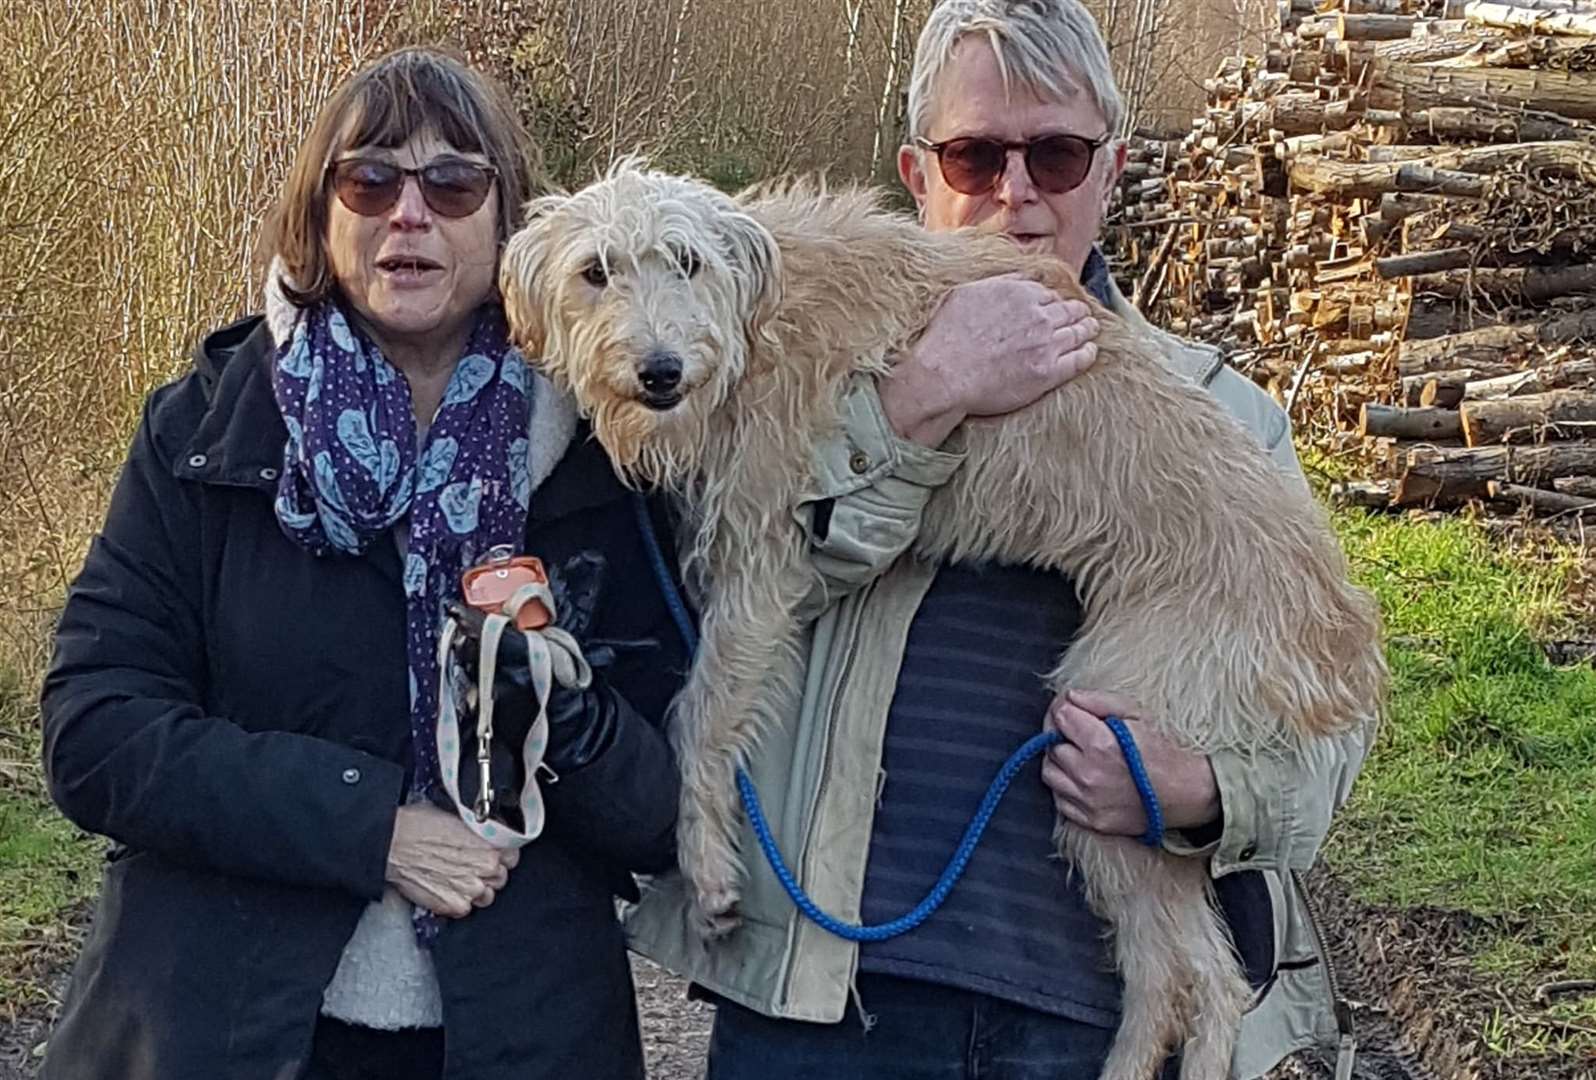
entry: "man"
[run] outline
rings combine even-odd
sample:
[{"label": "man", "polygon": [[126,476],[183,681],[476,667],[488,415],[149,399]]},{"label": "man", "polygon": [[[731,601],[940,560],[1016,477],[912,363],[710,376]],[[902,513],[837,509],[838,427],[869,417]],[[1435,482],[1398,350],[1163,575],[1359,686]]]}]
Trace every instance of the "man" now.
[{"label": "man", "polygon": [[[710,1053],[709,1080],[880,1077],[1094,1077],[1100,1070],[1119,1018],[1119,988],[1097,920],[1065,866],[1050,858],[1055,810],[1077,825],[1111,834],[1142,835],[1146,815],[1105,715],[1126,716],[1165,814],[1167,851],[1206,861],[1260,1001],[1247,1018],[1233,1076],[1257,1077],[1293,1049],[1340,1042],[1329,977],[1292,871],[1307,869],[1367,750],[1362,732],[1295,759],[1192,756],[1167,743],[1141,720],[1136,702],[1084,689],[1050,702],[1039,678],[1078,630],[1082,611],[1072,582],[1021,567],[926,564],[907,554],[929,495],[960,466],[958,424],[1024,406],[1092,364],[1094,322],[1038,285],[997,278],[954,290],[915,349],[879,387],[865,380],[849,398],[846,440],[820,456],[815,496],[794,511],[826,586],[810,638],[808,676],[791,722],[768,734],[748,764],[780,849],[803,887],[823,909],[849,922],[884,923],[907,911],[931,889],[999,764],[1045,720],[1068,739],[1017,777],[957,888],[925,924],[892,940],[853,945],[800,916],[746,833],[742,927],[706,949],[691,936],[679,880],[659,880],[629,921],[635,947],[689,978],[719,1004]],[[1078,0],[946,0],[934,9],[917,45],[900,173],[930,230],[973,225],[1067,260],[1098,299],[1163,345],[1169,367],[1205,386],[1257,436],[1283,470],[1300,477],[1284,413],[1248,380],[1223,367],[1217,353],[1149,328],[1113,285],[1094,243],[1123,164],[1122,109],[1099,28]]]}]

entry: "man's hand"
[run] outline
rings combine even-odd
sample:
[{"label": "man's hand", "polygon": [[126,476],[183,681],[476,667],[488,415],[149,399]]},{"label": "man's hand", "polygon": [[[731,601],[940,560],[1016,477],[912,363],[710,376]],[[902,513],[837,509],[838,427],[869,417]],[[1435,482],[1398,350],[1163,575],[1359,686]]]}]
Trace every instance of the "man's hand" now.
[{"label": "man's hand", "polygon": [[1142,713],[1135,701],[1121,695],[1073,689],[1054,699],[1047,721],[1068,740],[1048,750],[1041,777],[1053,794],[1057,809],[1070,822],[1104,834],[1140,836],[1147,830],[1147,817],[1119,744],[1103,718],[1111,714],[1125,721],[1137,745],[1143,764],[1162,808],[1166,829],[1190,828],[1214,822],[1221,810],[1216,781],[1207,757],[1181,749],[1136,718]]},{"label": "man's hand", "polygon": [[407,899],[436,915],[451,918],[464,918],[473,909],[489,906],[507,882],[509,870],[518,865],[519,849],[496,849],[474,834],[455,814],[429,804],[419,803],[398,808],[385,877]]},{"label": "man's hand", "polygon": [[944,298],[917,344],[880,385],[884,414],[899,436],[929,446],[939,446],[964,418],[1000,415],[1024,407],[1091,367],[1096,362],[1098,323],[1082,300],[1064,300],[1046,287],[1016,275],[1005,275],[957,286]]}]

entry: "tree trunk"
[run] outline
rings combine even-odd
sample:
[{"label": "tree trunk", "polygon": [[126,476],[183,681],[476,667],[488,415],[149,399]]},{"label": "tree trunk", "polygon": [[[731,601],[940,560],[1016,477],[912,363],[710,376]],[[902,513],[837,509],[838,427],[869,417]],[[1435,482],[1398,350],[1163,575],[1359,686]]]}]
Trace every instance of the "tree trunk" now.
[{"label": "tree trunk", "polygon": [[905,0],[893,0],[893,14],[891,34],[889,42],[887,67],[883,77],[882,91],[877,110],[876,125],[872,150],[871,166],[873,170],[881,168],[883,148],[888,138],[887,124],[892,102],[897,92],[900,49]]},{"label": "tree trunk", "polygon": [[[1508,6],[1547,12],[1587,12],[1592,10],[1591,0],[1511,0]],[[1478,0],[1444,0],[1443,9],[1440,18],[1447,21],[1465,20],[1468,7]]]},{"label": "tree trunk", "polygon": [[1581,390],[1563,389],[1538,394],[1494,400],[1464,401],[1458,410],[1466,443],[1472,447],[1496,445],[1505,441],[1527,441],[1562,438],[1585,433],[1596,423],[1596,393]]},{"label": "tree trunk", "polygon": [[1331,503],[1341,507],[1360,507],[1374,509],[1385,509],[1390,505],[1392,493],[1390,483],[1382,480],[1372,482],[1353,482],[1332,484],[1330,495]]},{"label": "tree trunk", "polygon": [[1427,293],[1454,298],[1472,295],[1478,297],[1488,296],[1517,303],[1536,304],[1552,299],[1596,290],[1596,263],[1563,267],[1497,268],[1474,270],[1454,270],[1412,278],[1413,295]]},{"label": "tree trunk", "polygon": [[1349,129],[1357,123],[1362,109],[1354,110],[1352,101],[1327,102],[1319,99],[1313,94],[1285,93],[1269,101],[1268,126],[1286,136],[1299,136]]},{"label": "tree trunk", "polygon": [[1495,105],[1507,108],[1522,108],[1555,113],[1570,119],[1596,119],[1596,75],[1580,72],[1426,66],[1376,59],[1372,61],[1373,75],[1368,101],[1372,107],[1400,109],[1409,113],[1437,106]]},{"label": "tree trunk", "polygon": [[[1457,212],[1455,208],[1448,207],[1408,217],[1407,236],[1419,238],[1406,240],[1411,252],[1490,243],[1501,239],[1501,232],[1488,224],[1475,224],[1456,220]],[[1539,237],[1533,251],[1542,255],[1572,255],[1596,249],[1596,223],[1580,223],[1560,231]],[[1509,255],[1504,261],[1509,264],[1520,263],[1531,253],[1521,252]],[[1490,265],[1491,260],[1481,260]]]},{"label": "tree trunk", "polygon": [[1596,12],[1564,12],[1540,10],[1506,3],[1472,2],[1465,6],[1465,16],[1470,22],[1493,27],[1515,29],[1527,29],[1537,32],[1591,37],[1596,35]]},{"label": "tree trunk", "polygon": [[1336,161],[1320,157],[1299,157],[1289,164],[1289,177],[1298,188],[1348,201],[1354,198],[1375,198],[1390,192],[1412,192],[1448,195],[1467,198],[1481,198],[1488,192],[1490,182],[1487,178],[1466,172],[1435,169],[1416,162],[1370,164]]},{"label": "tree trunk", "polygon": [[1434,251],[1424,251],[1380,258],[1374,261],[1374,270],[1381,279],[1391,279],[1455,269],[1490,261],[1488,253],[1483,254],[1470,248],[1455,247]]},{"label": "tree trunk", "polygon": [[1444,439],[1457,437],[1461,431],[1459,414],[1454,410],[1442,408],[1407,408],[1370,402],[1363,405],[1360,411],[1359,435],[1366,438],[1387,437],[1406,439]]},{"label": "tree trunk", "polygon": [[1438,373],[1437,375],[1410,377],[1421,384],[1418,394],[1418,405],[1426,407],[1438,407],[1454,409],[1461,403],[1467,385],[1466,381],[1458,378],[1454,375]]},{"label": "tree trunk", "polygon": [[1515,501],[1541,512],[1562,514],[1569,513],[1579,514],[1596,509],[1596,500],[1542,489],[1493,480],[1486,483],[1487,495],[1492,499],[1504,501]]},{"label": "tree trunk", "polygon": [[1349,14],[1413,15],[1423,7],[1421,0],[1339,0],[1338,9]]},{"label": "tree trunk", "polygon": [[1403,40],[1377,43],[1373,48],[1369,61],[1405,62],[1419,64],[1448,60],[1468,54],[1482,47],[1490,47],[1508,41],[1506,34],[1475,31],[1446,34],[1428,34]]},{"label": "tree trunk", "polygon": [[1409,303],[1404,327],[1405,343],[1416,344],[1473,330],[1523,321],[1539,317],[1540,312],[1521,308],[1494,308],[1489,310],[1451,298],[1433,295],[1415,294]]},{"label": "tree trunk", "polygon": [[1485,401],[1539,394],[1550,390],[1586,387],[1596,380],[1596,358],[1582,358],[1560,363],[1554,363],[1484,379],[1469,380],[1463,384],[1461,401]]},{"label": "tree trunk", "polygon": [[1462,401],[1465,387],[1472,381],[1479,381],[1499,375],[1513,374],[1508,365],[1492,365],[1485,368],[1458,368],[1400,376],[1400,399],[1407,407],[1434,406],[1453,408]]},{"label": "tree trunk", "polygon": [[846,29],[844,97],[851,97],[856,80],[856,59],[858,50],[860,33],[860,22],[865,0],[843,0],[842,6]]},{"label": "tree trunk", "polygon": [[[1480,146],[1429,154],[1422,160],[1432,168],[1477,173],[1492,173],[1519,166],[1535,169],[1549,170],[1586,180],[1596,179],[1596,146],[1580,140],[1554,140],[1546,141]],[[1596,95],[1596,82],[1592,92]]]},{"label": "tree trunk", "polygon": [[1420,447],[1407,451],[1402,476],[1393,497],[1392,505],[1451,504],[1484,495],[1486,482],[1493,480],[1533,484],[1559,476],[1596,476],[1596,445],[1576,442],[1541,446],[1500,446],[1456,449]]},{"label": "tree trunk", "polygon": [[1552,483],[1554,489],[1563,494],[1585,498],[1596,498],[1596,477],[1573,476],[1555,478]]},{"label": "tree trunk", "polygon": [[1463,368],[1470,369],[1479,377],[1491,377],[1477,373],[1505,374],[1516,369],[1502,360],[1504,352],[1522,348],[1539,340],[1540,326],[1522,325],[1493,326],[1428,340],[1401,342],[1398,355],[1398,374],[1408,376]]},{"label": "tree trunk", "polygon": [[1575,140],[1596,138],[1596,129],[1580,127],[1554,119],[1499,112],[1481,108],[1436,106],[1412,116],[1410,130],[1423,130],[1434,136],[1459,141],[1481,141],[1504,142]]},{"label": "tree trunk", "polygon": [[1410,37],[1418,18],[1412,15],[1371,13],[1361,14],[1343,12],[1337,19],[1337,33],[1341,41],[1380,41],[1401,40]]}]

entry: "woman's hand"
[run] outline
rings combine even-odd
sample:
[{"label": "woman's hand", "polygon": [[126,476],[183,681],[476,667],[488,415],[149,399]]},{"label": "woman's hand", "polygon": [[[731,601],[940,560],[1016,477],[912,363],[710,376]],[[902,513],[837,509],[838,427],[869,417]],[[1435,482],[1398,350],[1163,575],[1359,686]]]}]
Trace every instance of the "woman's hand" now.
[{"label": "woman's hand", "polygon": [[386,878],[406,899],[441,917],[462,918],[474,908],[488,907],[507,881],[508,873],[519,861],[519,849],[495,849],[468,829],[456,814],[428,804],[402,806],[397,812],[387,864]]}]

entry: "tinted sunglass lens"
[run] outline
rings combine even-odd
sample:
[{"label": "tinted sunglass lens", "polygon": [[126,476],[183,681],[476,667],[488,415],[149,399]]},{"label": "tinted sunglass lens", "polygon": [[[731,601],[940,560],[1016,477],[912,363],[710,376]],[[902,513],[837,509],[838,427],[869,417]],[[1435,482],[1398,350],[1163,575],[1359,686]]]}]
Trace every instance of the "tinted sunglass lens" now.
[{"label": "tinted sunglass lens", "polygon": [[364,161],[341,162],[335,167],[333,175],[334,187],[340,199],[348,209],[363,216],[379,214],[391,207],[397,199],[403,176],[396,167],[380,162]]},{"label": "tinted sunglass lens", "polygon": [[992,188],[1004,168],[1006,154],[1002,145],[992,140],[978,139],[958,139],[945,144],[940,156],[941,171],[947,183],[958,192],[971,195],[984,193]]},{"label": "tinted sunglass lens", "polygon": [[1032,179],[1038,188],[1051,194],[1059,194],[1072,190],[1083,182],[1089,169],[1092,152],[1092,146],[1082,139],[1062,135],[1043,138],[1032,143],[1028,149],[1027,162]]},{"label": "tinted sunglass lens", "polygon": [[422,172],[421,179],[424,196],[428,204],[435,212],[448,217],[465,217],[475,212],[485,200],[492,183],[492,174],[481,167],[467,163],[443,163],[427,166]]}]

